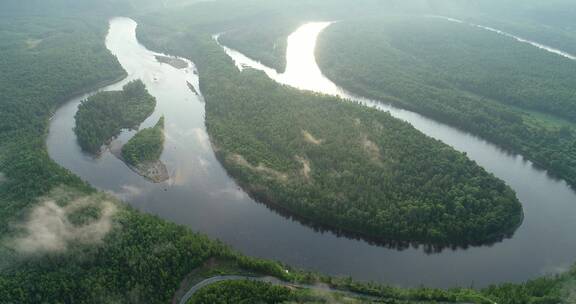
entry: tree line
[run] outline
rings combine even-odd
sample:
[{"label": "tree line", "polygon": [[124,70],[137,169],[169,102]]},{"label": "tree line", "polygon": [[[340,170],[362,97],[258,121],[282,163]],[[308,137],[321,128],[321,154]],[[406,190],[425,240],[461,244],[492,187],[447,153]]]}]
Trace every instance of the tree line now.
[{"label": "tree line", "polygon": [[334,24],[321,35],[318,44],[318,62],[325,74],[336,83],[352,92],[417,112],[476,134],[504,148],[522,155],[568,181],[572,186],[576,186],[576,131],[574,127],[576,104],[573,92],[575,63],[564,58],[481,29],[437,19],[418,17],[354,20]]},{"label": "tree line", "polygon": [[122,157],[131,165],[136,166],[142,163],[150,163],[158,160],[162,154],[164,143],[164,117],[162,116],[156,124],[155,126],[138,131],[122,148]]}]

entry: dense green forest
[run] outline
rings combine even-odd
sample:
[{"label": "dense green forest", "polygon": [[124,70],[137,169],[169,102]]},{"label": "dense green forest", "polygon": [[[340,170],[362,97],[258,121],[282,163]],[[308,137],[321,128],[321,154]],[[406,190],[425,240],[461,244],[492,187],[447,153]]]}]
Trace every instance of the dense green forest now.
[{"label": "dense green forest", "polygon": [[500,304],[540,304],[573,303],[576,301],[576,267],[564,274],[552,277],[543,277],[520,284],[505,283],[505,284],[491,286],[482,290],[482,294],[493,301]]},{"label": "dense green forest", "polygon": [[258,303],[299,303],[303,304],[322,303],[344,303],[351,304],[374,303],[413,303],[415,302],[391,299],[374,300],[370,301],[347,295],[325,291],[315,291],[297,288],[279,286],[264,282],[245,280],[239,280],[237,281],[226,281],[220,282],[207,286],[200,290],[189,300],[188,304],[212,304],[243,303],[247,304]]},{"label": "dense green forest", "polygon": [[142,80],[135,80],[125,85],[122,91],[104,91],[96,93],[85,100],[81,103],[75,116],[76,124],[74,130],[77,136],[78,141],[83,150],[92,153],[98,153],[103,145],[119,134],[122,129],[136,129],[148,116],[152,114],[156,105],[156,99],[148,93]]},{"label": "dense green forest", "polygon": [[[568,303],[569,295],[571,292],[575,275],[573,271],[558,277],[548,277],[535,280],[522,284],[505,284],[491,287],[481,291],[486,295],[494,301],[498,303]],[[148,19],[145,24],[140,27],[147,29],[139,33],[142,41],[146,41],[148,46],[153,46],[165,51],[170,50],[183,56],[189,56],[196,60],[198,58],[193,55],[181,50],[181,46],[169,46],[157,43],[148,35],[160,35],[166,33],[151,25],[158,22],[158,17],[162,18],[167,16],[154,16],[154,20]],[[182,14],[171,14],[170,17],[186,25],[185,26],[190,29],[194,28],[193,18],[185,18],[184,16],[188,17],[193,16],[193,12],[187,12]],[[217,23],[214,32],[221,32],[227,30],[227,26]],[[369,294],[372,288],[364,286],[357,289]],[[218,56],[218,51],[214,49],[209,54],[214,57]],[[195,40],[196,45],[201,43],[197,40]],[[180,28],[172,28],[175,31]],[[357,290],[353,286],[351,290]],[[253,58],[259,59],[257,56]],[[204,76],[204,72],[200,73]],[[201,14],[201,12],[195,11]]]},{"label": "dense green forest", "polygon": [[576,185],[576,131],[574,127],[576,105],[573,90],[576,63],[564,58],[481,29],[433,18],[405,17],[399,18],[356,20],[334,24],[320,36],[317,53],[319,64],[327,76],[350,91],[418,112],[469,131],[512,151],[517,152],[564,178],[572,185]]},{"label": "dense green forest", "polygon": [[[125,73],[104,45],[108,17],[124,12],[131,6],[123,1],[30,0],[26,1],[3,1],[0,5],[0,151],[0,303],[168,303],[183,279],[190,273],[216,259],[230,260],[246,272],[261,275],[271,275],[288,280],[308,282],[319,280],[330,285],[392,299],[431,299],[440,302],[459,302],[488,303],[476,292],[471,290],[403,289],[373,284],[362,284],[351,280],[326,277],[291,270],[287,273],[284,266],[273,262],[248,258],[232,251],[220,243],[188,229],[136,211],[95,190],[68,171],[60,167],[49,158],[44,143],[48,119],[53,111],[72,95],[91,90],[124,77]],[[55,251],[49,247],[28,254],[8,241],[18,240],[27,236],[16,223],[27,223],[36,210],[47,207],[64,211],[67,217],[60,220],[84,231],[104,219],[111,219],[107,233],[93,243],[77,242],[73,239],[66,241],[65,250]],[[495,287],[482,292],[499,303],[559,303],[558,298],[566,299],[575,275],[571,272],[557,278],[546,278],[524,284]],[[178,8],[179,15],[165,15],[168,20],[194,22],[215,34],[253,17],[258,8],[255,4],[248,10],[243,3],[237,7],[233,5],[207,2],[187,9]],[[209,35],[202,35],[200,42],[211,44]],[[210,46],[214,56],[221,58],[220,50]],[[547,297],[557,297],[557,300],[540,301]],[[159,16],[152,16],[151,23]]]},{"label": "dense green forest", "polygon": [[[411,90],[402,86],[403,81],[408,87],[414,83],[422,83],[437,89],[461,90],[459,97],[467,92],[497,102],[528,110],[538,111],[563,118],[572,122],[576,121],[576,98],[572,89],[576,84],[574,77],[576,62],[567,59],[489,31],[436,18],[415,17],[399,18],[389,17],[384,20],[368,20],[345,22],[335,24],[327,30],[320,40],[318,56],[330,77],[355,64],[362,64],[351,71],[355,75],[359,75],[358,83],[368,83],[367,76],[378,72],[387,78],[372,80],[372,85],[380,85],[379,89],[399,98],[402,92]],[[334,63],[348,57],[347,63],[333,67]],[[349,45],[342,53],[332,50],[337,47]],[[362,51],[355,56],[347,56],[354,51]],[[416,99],[416,95],[406,97],[407,100]],[[478,45],[490,45],[495,47],[482,48]],[[395,73],[386,72],[394,68]],[[347,76],[350,80],[356,76]],[[424,101],[406,101],[415,103]],[[402,69],[398,69],[402,63]]]},{"label": "dense green forest", "polygon": [[576,8],[572,0],[552,0],[548,1],[532,0],[524,0],[521,5],[514,1],[490,1],[476,0],[474,1],[462,1],[460,6],[442,11],[441,14],[457,17],[477,24],[489,26],[514,34],[518,36],[560,49],[571,54],[576,54],[576,24],[574,20]]},{"label": "dense green forest", "polygon": [[[254,71],[238,72],[230,60],[209,36],[190,33],[188,39],[175,39],[168,52],[193,57],[201,76],[201,88],[207,103],[207,127],[218,156],[232,175],[256,198],[316,222],[382,240],[396,240],[430,242],[441,244],[474,244],[496,240],[515,229],[522,220],[521,207],[514,194],[505,184],[486,172],[462,154],[437,141],[424,136],[408,124],[379,111],[341,101],[336,98],[307,93],[279,85],[262,74]],[[139,35],[145,43],[156,43],[155,36],[166,40],[167,34],[163,32],[145,32],[149,28],[145,22]]]},{"label": "dense green forest", "polygon": [[[100,210],[108,204],[114,204],[116,210],[112,216],[113,225],[100,242],[83,243],[78,241],[70,240],[63,251],[55,251],[48,247],[36,246],[34,253],[22,252],[20,248],[5,247],[1,253],[5,262],[11,263],[3,269],[0,276],[0,298],[7,303],[109,303],[113,302],[128,303],[164,303],[171,299],[184,276],[201,265],[210,258],[222,258],[236,260],[243,268],[265,273],[274,268],[279,269],[269,274],[282,275],[281,267],[275,263],[252,260],[239,256],[222,244],[195,233],[184,227],[169,223],[151,215],[145,215],[118,203],[113,199],[100,194],[89,194],[69,189],[64,189],[48,195],[44,199],[55,199],[63,206],[79,204],[88,199]],[[93,221],[90,208],[79,213],[67,213],[68,221],[79,223],[73,226],[79,229],[85,227],[92,228],[100,226],[87,226]],[[103,218],[96,212],[96,220]]]},{"label": "dense green forest", "polygon": [[46,151],[44,140],[47,122],[54,109],[69,97],[82,92],[124,77],[125,73],[116,60],[104,47],[103,38],[107,29],[105,19],[84,16],[83,20],[71,18],[14,15],[0,17],[0,71],[0,96],[0,170],[7,180],[0,184],[0,232],[5,232],[8,226],[9,219],[26,212],[26,207],[32,205],[40,195],[61,184],[75,185],[86,189],[86,185],[50,160]]},{"label": "dense green forest", "polygon": [[138,131],[122,148],[122,157],[131,165],[136,166],[142,163],[158,161],[162,153],[164,144],[164,117],[161,117],[155,126]]}]

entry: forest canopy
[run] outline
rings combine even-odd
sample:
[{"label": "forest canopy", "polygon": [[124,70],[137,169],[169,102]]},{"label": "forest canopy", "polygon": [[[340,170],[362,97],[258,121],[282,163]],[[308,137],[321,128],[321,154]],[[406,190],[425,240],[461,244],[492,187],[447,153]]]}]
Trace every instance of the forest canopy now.
[{"label": "forest canopy", "polygon": [[122,129],[135,129],[153,112],[156,104],[155,98],[149,94],[141,80],[135,80],[125,85],[122,91],[105,91],[99,92],[91,96],[81,103],[75,116],[76,122],[75,131],[79,143],[83,150],[95,154],[99,152],[101,147],[120,133]]},{"label": "forest canopy", "polygon": [[160,157],[163,150],[164,142],[164,117],[161,117],[155,126],[138,131],[135,136],[130,139],[122,148],[122,155],[125,161],[134,166],[144,163],[151,163],[159,160]]},{"label": "forest canopy", "polygon": [[522,155],[568,181],[572,186],[576,186],[576,96],[573,89],[576,84],[576,62],[498,34],[472,26],[436,18],[412,17],[401,17],[354,19],[330,25],[320,37],[318,43],[318,62],[326,76],[349,91],[417,112],[476,134],[504,148]]},{"label": "forest canopy", "polygon": [[180,56],[190,56],[196,64],[202,77],[201,86],[206,102],[208,132],[217,149],[217,155],[231,175],[252,195],[273,207],[280,208],[315,223],[381,240],[412,241],[442,244],[475,244],[497,240],[515,230],[522,221],[522,209],[513,191],[502,182],[460,153],[440,142],[425,136],[408,124],[379,111],[331,97],[304,92],[279,85],[261,73],[250,70],[239,72],[217,44],[208,36],[198,35],[192,31],[186,39],[174,39],[160,45],[158,37],[165,41],[169,34],[162,29],[143,26],[139,38],[147,44]]}]

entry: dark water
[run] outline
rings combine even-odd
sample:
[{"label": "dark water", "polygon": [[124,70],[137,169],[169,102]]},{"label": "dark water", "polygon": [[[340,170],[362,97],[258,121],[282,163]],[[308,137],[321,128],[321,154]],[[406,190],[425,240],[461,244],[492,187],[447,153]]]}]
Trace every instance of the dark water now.
[{"label": "dark water", "polygon": [[[428,255],[423,248],[392,249],[345,237],[339,237],[331,232],[320,232],[283,216],[252,200],[230,179],[213,155],[204,126],[204,103],[186,87],[186,80],[197,86],[197,79],[192,67],[182,70],[157,62],[153,52],[147,50],[137,42],[135,35],[136,22],[126,18],[111,19],[111,25],[106,44],[129,74],[129,79],[104,90],[119,89],[127,80],[141,78],[158,103],[155,113],[142,125],[151,126],[161,115],[165,115],[167,141],[162,158],[172,177],[167,183],[153,184],[137,175],[108,152],[96,160],[80,152],[72,129],[78,104],[83,97],[71,100],[58,110],[51,122],[47,144],[50,156],[60,164],[100,189],[111,192],[142,211],[149,212],[220,239],[248,255],[280,260],[289,264],[336,275],[350,275],[357,279],[378,281],[396,285],[411,286],[422,284],[430,286],[483,286],[490,283],[525,280],[544,274],[566,270],[576,259],[576,240],[573,233],[576,229],[576,195],[564,182],[553,179],[518,156],[506,154],[494,146],[475,137],[410,112],[379,105],[384,110],[389,110],[396,116],[409,121],[421,131],[467,153],[470,157],[513,187],[524,207],[525,221],[511,239],[489,246],[444,251]],[[269,68],[267,74],[281,82],[301,88],[348,96],[323,76],[316,65],[313,54],[316,37],[328,23],[312,23],[302,27],[290,37],[287,74],[279,75]],[[267,69],[229,49],[228,53],[245,64]],[[134,132],[124,132],[118,140],[124,143]]]}]

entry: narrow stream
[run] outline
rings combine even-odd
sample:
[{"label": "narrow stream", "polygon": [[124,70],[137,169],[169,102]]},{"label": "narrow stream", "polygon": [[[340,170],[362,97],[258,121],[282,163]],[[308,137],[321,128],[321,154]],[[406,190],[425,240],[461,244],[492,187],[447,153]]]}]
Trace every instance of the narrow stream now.
[{"label": "narrow stream", "polygon": [[[284,216],[249,198],[225,172],[213,154],[204,125],[204,103],[186,85],[187,81],[197,86],[198,78],[190,61],[188,68],[180,70],[156,61],[155,54],[139,44],[135,36],[136,22],[127,18],[113,18],[105,45],[116,56],[129,75],[128,79],[103,89],[115,90],[131,79],[141,78],[158,103],[154,113],[141,127],[151,126],[163,114],[166,119],[166,146],[161,159],[167,166],[172,178],[165,183],[153,184],[139,176],[108,152],[95,159],[81,152],[72,129],[78,105],[86,96],[72,99],[59,109],[51,121],[47,143],[50,157],[99,189],[113,193],[140,210],[154,214],[219,239],[248,255],[279,260],[292,265],[335,275],[348,275],[361,280],[372,280],[396,285],[411,286],[422,284],[440,287],[480,285],[507,281],[521,281],[544,274],[566,270],[576,259],[576,243],[571,235],[576,229],[576,195],[564,182],[550,178],[520,157],[507,154],[496,147],[475,137],[413,113],[362,100],[410,122],[418,129],[455,147],[504,180],[516,190],[525,210],[526,219],[513,238],[490,246],[451,250],[429,254],[422,248],[395,249],[316,230]],[[238,63],[261,69],[279,82],[306,89],[353,98],[323,76],[314,59],[315,38],[330,23],[310,23],[297,30],[289,39],[287,72],[281,75],[230,49],[225,49]],[[124,131],[117,140],[124,143],[135,131]]]},{"label": "narrow stream", "polygon": [[429,17],[442,19],[448,21],[463,24],[465,24],[495,33],[506,37],[511,38],[519,42],[528,44],[532,46],[546,51],[572,60],[576,60],[576,56],[558,49],[549,46],[533,41],[526,39],[504,31],[487,26],[466,22],[462,20],[449,17],[433,15]]}]

